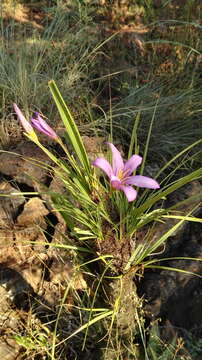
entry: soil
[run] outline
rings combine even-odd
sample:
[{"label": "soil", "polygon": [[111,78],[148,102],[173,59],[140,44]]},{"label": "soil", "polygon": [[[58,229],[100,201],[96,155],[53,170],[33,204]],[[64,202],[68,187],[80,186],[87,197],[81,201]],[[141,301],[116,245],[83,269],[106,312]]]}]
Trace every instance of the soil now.
[{"label": "soil", "polygon": [[[13,344],[12,336],[21,333],[20,327],[27,321],[28,311],[34,306],[33,316],[43,323],[48,316],[55,314],[55,309],[65,289],[65,285],[70,278],[72,269],[70,257],[53,247],[49,246],[51,241],[58,244],[65,242],[62,235],[65,231],[65,223],[59,214],[53,214],[51,202],[47,195],[37,195],[39,190],[50,189],[54,190],[58,184],[54,179],[50,179],[48,166],[50,162],[37,146],[29,142],[22,142],[9,152],[1,152],[0,157],[0,173],[1,177],[0,188],[1,195],[0,202],[0,212],[1,216],[0,229],[0,245],[1,249],[0,260],[0,289],[1,293],[0,310],[1,315],[0,319],[1,331],[0,356],[4,359],[11,360],[16,358],[16,352],[20,352],[20,348],[17,344],[11,352],[10,340]],[[74,286],[78,289],[86,285],[79,274],[75,280]],[[36,165],[36,161],[43,161],[47,168]],[[4,331],[6,335],[5,340]]]}]

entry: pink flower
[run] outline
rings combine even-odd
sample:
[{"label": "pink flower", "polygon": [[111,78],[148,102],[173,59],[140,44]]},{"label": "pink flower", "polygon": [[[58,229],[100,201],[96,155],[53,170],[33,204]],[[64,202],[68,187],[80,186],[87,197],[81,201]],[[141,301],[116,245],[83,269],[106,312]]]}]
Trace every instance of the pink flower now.
[{"label": "pink flower", "polygon": [[16,104],[13,104],[13,106],[14,110],[18,117],[26,133],[34,139],[36,140],[37,138],[36,134],[34,133],[34,129],[32,128],[35,128],[46,135],[55,140],[58,140],[58,136],[54,130],[46,123],[46,121],[42,119],[38,112],[35,112],[32,117],[31,119],[31,123],[27,121],[23,114]]},{"label": "pink flower", "polygon": [[14,110],[18,117],[24,129],[27,134],[32,134],[34,131],[31,125],[26,119],[21,111],[17,105],[17,104],[14,103],[13,106]]},{"label": "pink flower", "polygon": [[59,139],[58,138],[58,135],[56,133],[46,122],[39,114],[38,112],[35,112],[32,117],[31,120],[31,122],[32,126],[49,137],[55,140]]},{"label": "pink flower", "polygon": [[123,159],[120,153],[116,147],[112,143],[108,143],[112,152],[112,167],[110,164],[105,158],[97,158],[92,164],[92,165],[101,169],[106,173],[109,178],[112,188],[123,191],[126,196],[128,201],[130,202],[135,200],[137,195],[137,191],[130,185],[134,185],[138,187],[148,188],[153,189],[157,189],[161,186],[153,179],[145,176],[139,175],[134,175],[136,176],[131,175],[142,162],[142,158],[138,155],[133,155],[129,160],[124,163]]}]

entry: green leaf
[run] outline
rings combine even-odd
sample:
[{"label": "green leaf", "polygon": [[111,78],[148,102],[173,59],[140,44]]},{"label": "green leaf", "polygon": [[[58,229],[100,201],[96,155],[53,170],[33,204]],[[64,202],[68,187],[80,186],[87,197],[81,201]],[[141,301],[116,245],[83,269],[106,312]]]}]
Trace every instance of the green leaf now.
[{"label": "green leaf", "polygon": [[185,221],[197,222],[202,223],[202,219],[194,217],[185,216],[171,215],[162,215],[163,218],[178,219],[183,219]]},{"label": "green leaf", "polygon": [[202,275],[192,272],[178,268],[171,267],[167,266],[155,265],[149,265],[145,266],[145,268],[149,268],[156,269],[166,270],[178,272],[183,273],[189,275],[195,276],[201,278],[202,278]]},{"label": "green leaf", "polygon": [[49,87],[57,107],[60,114],[62,120],[65,126],[69,140],[77,156],[88,175],[92,174],[91,173],[91,169],[89,161],[83,142],[76,124],[74,120],[57,87],[54,81],[52,80],[50,81],[49,82]]}]

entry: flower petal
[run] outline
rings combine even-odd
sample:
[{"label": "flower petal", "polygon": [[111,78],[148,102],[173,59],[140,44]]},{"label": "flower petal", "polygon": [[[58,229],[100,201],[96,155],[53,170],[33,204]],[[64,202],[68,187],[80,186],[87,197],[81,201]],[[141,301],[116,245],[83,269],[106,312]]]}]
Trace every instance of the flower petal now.
[{"label": "flower petal", "polygon": [[121,154],[115,146],[111,143],[107,142],[112,152],[112,166],[114,175],[117,175],[120,170],[123,170],[124,166],[123,158],[122,158]]},{"label": "flower petal", "polygon": [[32,125],[38,130],[45,134],[46,135],[54,139],[57,139],[58,137],[58,135],[56,133],[46,122],[39,114],[38,112],[35,112],[32,117],[31,120]]},{"label": "flower petal", "polygon": [[126,175],[127,176],[131,175],[136,168],[140,165],[142,161],[142,157],[138,155],[134,155],[125,163],[123,171]]},{"label": "flower petal", "polygon": [[14,110],[18,117],[26,133],[29,134],[33,133],[34,131],[31,125],[26,119],[21,111],[17,105],[17,104],[14,103],[13,106]]},{"label": "flower petal", "polygon": [[113,175],[113,171],[112,168],[110,164],[106,159],[102,158],[97,158],[96,160],[92,162],[92,165],[101,169],[107,174],[110,179]]},{"label": "flower petal", "polygon": [[138,175],[134,176],[131,176],[123,182],[128,185],[134,185],[140,187],[147,188],[156,189],[160,188],[160,185],[153,179],[149,177]]},{"label": "flower petal", "polygon": [[120,190],[122,190],[125,194],[127,198],[128,202],[134,201],[135,200],[137,195],[137,191],[132,187],[131,186],[127,186],[121,185]]}]

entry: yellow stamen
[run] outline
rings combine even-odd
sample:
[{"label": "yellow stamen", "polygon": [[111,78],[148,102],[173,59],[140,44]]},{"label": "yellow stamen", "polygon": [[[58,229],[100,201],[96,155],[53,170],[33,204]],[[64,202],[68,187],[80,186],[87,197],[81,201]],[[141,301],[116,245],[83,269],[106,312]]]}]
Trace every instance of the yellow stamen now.
[{"label": "yellow stamen", "polygon": [[119,180],[122,180],[124,178],[124,174],[123,170],[119,170],[117,176]]}]

